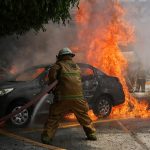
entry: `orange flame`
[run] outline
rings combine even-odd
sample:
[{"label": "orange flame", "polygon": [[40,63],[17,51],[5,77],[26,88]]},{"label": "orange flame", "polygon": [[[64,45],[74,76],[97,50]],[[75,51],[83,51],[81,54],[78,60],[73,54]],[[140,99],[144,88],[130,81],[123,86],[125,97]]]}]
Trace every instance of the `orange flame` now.
[{"label": "orange flame", "polygon": [[[110,116],[111,118],[128,117],[149,117],[150,113],[146,110],[147,108],[147,102],[138,102],[128,91],[125,79],[123,74],[127,68],[128,64],[119,47],[121,45],[127,46],[130,43],[135,41],[134,32],[134,28],[129,24],[123,18],[125,14],[125,9],[121,5],[118,0],[93,0],[91,1],[84,1],[80,3],[79,10],[76,16],[78,31],[79,46],[78,50],[85,50],[81,52],[86,54],[85,56],[90,64],[99,68],[109,75],[118,77],[120,81],[123,86],[124,91],[126,100],[124,104],[113,108]],[[93,121],[95,117],[92,116]],[[90,111],[90,115],[94,115],[91,113]]]}]

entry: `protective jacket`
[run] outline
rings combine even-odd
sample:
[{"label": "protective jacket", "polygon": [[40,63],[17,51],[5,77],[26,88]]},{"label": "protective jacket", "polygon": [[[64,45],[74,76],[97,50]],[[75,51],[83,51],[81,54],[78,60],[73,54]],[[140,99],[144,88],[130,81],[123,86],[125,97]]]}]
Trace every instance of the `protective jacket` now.
[{"label": "protective jacket", "polygon": [[70,59],[69,58],[65,58],[62,60],[58,61],[54,64],[49,72],[49,81],[50,83],[57,79],[58,80],[58,84],[55,90],[54,91],[55,99],[58,100],[76,100],[74,99],[81,100],[79,99],[83,100],[83,94],[81,78],[81,74],[79,66]]}]

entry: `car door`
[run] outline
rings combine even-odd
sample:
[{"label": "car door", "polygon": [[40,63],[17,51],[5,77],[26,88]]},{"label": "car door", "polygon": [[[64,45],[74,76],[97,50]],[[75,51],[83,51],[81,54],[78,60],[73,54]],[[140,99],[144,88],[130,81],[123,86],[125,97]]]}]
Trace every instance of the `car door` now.
[{"label": "car door", "polygon": [[89,103],[91,99],[94,95],[98,84],[96,76],[94,72],[94,70],[92,66],[84,64],[85,65],[81,64],[83,65],[79,65],[81,70],[82,81],[84,94],[84,97]]},{"label": "car door", "polygon": [[17,75],[15,80],[18,82],[22,83],[23,85],[20,90],[23,91],[24,91],[24,95],[28,95],[30,97],[37,95],[42,90],[42,86],[40,82],[40,78],[41,80],[40,76],[45,70],[45,68],[43,67],[39,67],[41,68],[33,68],[26,70],[23,72]]},{"label": "car door", "polygon": [[[40,102],[40,107],[38,109],[40,110],[37,115],[42,115],[47,116],[49,109],[49,105],[53,103],[53,100],[54,96],[52,92],[50,92],[44,95],[42,99],[43,99],[42,102],[41,104]],[[46,68],[44,72],[40,75],[39,80],[39,82],[42,90],[43,89],[48,85],[48,79],[49,81],[48,77],[49,71],[51,67],[52,66],[50,66]]]}]

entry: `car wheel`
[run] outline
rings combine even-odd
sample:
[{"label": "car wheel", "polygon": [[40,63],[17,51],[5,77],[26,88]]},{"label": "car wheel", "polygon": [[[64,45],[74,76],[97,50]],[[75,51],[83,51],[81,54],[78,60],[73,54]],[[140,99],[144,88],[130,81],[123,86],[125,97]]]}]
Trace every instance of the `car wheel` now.
[{"label": "car wheel", "polygon": [[104,118],[110,115],[112,107],[112,103],[110,98],[107,96],[103,96],[99,97],[99,98],[96,102],[95,106],[93,110],[95,115],[99,118]]},{"label": "car wheel", "polygon": [[[9,126],[10,125],[14,127],[25,127],[29,122],[31,118],[31,108],[26,108],[28,109],[25,109],[21,112],[10,118],[9,122]],[[26,102],[19,102],[12,104],[10,108],[9,109],[9,113],[11,113],[21,108]]]}]

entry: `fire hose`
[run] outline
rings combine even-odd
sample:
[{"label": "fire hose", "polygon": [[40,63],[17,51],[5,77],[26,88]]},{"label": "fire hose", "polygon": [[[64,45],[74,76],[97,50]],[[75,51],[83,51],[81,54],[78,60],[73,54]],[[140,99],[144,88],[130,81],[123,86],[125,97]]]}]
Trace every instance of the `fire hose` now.
[{"label": "fire hose", "polygon": [[2,127],[5,123],[5,122],[11,118],[12,117],[21,112],[25,109],[30,107],[35,104],[39,101],[40,101],[43,96],[50,91],[57,85],[58,81],[57,80],[55,81],[51,84],[50,85],[45,87],[39,94],[34,97],[33,98],[32,100],[27,103],[19,109],[15,111],[13,111],[13,112],[8,114],[5,116],[1,118],[0,119],[0,127]]}]

